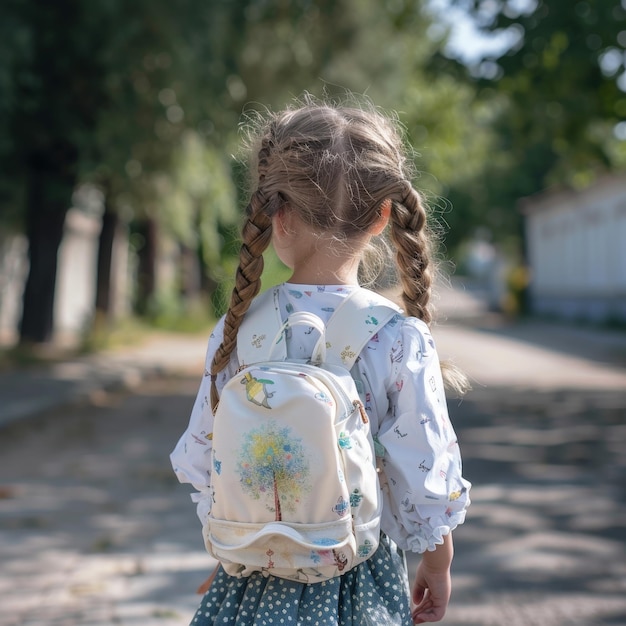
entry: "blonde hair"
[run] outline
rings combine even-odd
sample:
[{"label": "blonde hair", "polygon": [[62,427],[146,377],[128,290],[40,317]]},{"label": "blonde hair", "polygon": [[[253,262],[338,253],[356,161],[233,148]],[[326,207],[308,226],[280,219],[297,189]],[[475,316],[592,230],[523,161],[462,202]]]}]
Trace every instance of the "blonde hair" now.
[{"label": "blonde hair", "polygon": [[[213,380],[228,364],[236,343],[237,332],[250,303],[260,290],[264,253],[272,239],[272,216],[283,207],[294,212],[316,232],[331,234],[339,240],[348,241],[354,236],[367,234],[380,218],[383,202],[391,200],[390,235],[396,254],[396,263],[401,282],[405,313],[431,323],[430,296],[433,272],[432,257],[432,238],[429,232],[424,201],[410,181],[410,164],[397,123],[372,106],[344,106],[316,102],[308,96],[304,103],[258,119],[254,153],[256,157],[256,186],[247,205],[236,279],[225,321],[223,341],[216,352],[210,370]],[[217,404],[217,389],[212,384],[212,403]]]}]

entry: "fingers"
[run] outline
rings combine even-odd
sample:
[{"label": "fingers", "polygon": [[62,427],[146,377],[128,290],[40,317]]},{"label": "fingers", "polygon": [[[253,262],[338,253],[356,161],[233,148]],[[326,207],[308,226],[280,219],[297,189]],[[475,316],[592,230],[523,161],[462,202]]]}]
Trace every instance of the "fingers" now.
[{"label": "fingers", "polygon": [[413,607],[411,612],[414,624],[440,621],[444,617],[450,597],[451,589],[449,570],[440,570],[429,568],[422,561],[418,568],[412,590]]},{"label": "fingers", "polygon": [[446,611],[445,607],[435,606],[431,601],[426,601],[423,606],[415,607],[412,612],[413,623],[416,624],[436,622],[440,621],[444,616]]},{"label": "fingers", "polygon": [[427,589],[425,589],[420,586],[416,586],[413,591],[413,597],[414,605],[412,609],[412,618],[414,624],[437,622],[443,619],[447,608],[447,603],[442,605],[434,595]]},{"label": "fingers", "polygon": [[426,593],[426,589],[423,585],[415,584],[412,591],[412,600],[414,604],[419,606],[424,600]]}]

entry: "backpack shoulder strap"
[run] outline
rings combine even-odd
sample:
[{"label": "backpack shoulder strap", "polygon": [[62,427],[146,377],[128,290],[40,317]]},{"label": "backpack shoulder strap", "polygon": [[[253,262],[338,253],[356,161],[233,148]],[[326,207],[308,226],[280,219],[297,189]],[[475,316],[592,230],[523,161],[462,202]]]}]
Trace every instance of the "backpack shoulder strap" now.
[{"label": "backpack shoulder strap", "polygon": [[[314,361],[317,355],[324,355],[323,362],[333,365],[340,365],[350,370],[361,351],[374,335],[402,309],[382,295],[359,287],[346,297],[331,317],[325,330],[317,315],[302,313],[303,319],[294,319],[293,323],[304,323],[317,327],[324,345],[317,344],[313,351]],[[237,340],[237,354],[240,365],[247,365],[269,360],[284,360],[286,356],[286,348],[282,332],[286,326],[281,317],[279,301],[279,287],[274,287],[256,297],[251,304],[238,331]]]},{"label": "backpack shoulder strap", "polygon": [[347,369],[351,369],[360,353],[372,337],[377,333],[395,316],[401,313],[400,307],[386,298],[376,293],[360,287],[346,297],[328,322],[325,335],[326,347],[326,363],[333,365],[341,365]]},{"label": "backpack shoulder strap", "polygon": [[240,365],[247,365],[258,362],[268,360],[272,347],[273,342],[283,325],[278,301],[279,287],[273,287],[259,295],[254,299],[245,315],[237,335],[237,354]]}]

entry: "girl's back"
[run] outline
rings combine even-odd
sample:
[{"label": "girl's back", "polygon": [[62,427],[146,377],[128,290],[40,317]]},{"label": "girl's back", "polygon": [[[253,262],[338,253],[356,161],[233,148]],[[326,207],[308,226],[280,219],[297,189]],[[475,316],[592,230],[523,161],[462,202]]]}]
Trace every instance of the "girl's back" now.
[{"label": "girl's back", "polygon": [[[194,624],[377,624],[406,624],[437,621],[443,617],[450,595],[451,531],[464,520],[470,485],[461,475],[461,462],[456,436],[448,418],[442,373],[428,325],[430,318],[431,251],[423,203],[409,181],[401,139],[392,122],[376,111],[309,104],[271,116],[258,130],[258,177],[248,207],[236,284],[228,312],[215,329],[208,346],[207,367],[187,429],[171,457],[179,479],[197,488],[198,515],[204,525],[212,505],[210,474],[213,414],[222,386],[237,370],[236,344],[238,328],[260,286],[263,253],[270,242],[293,275],[280,289],[281,316],[300,310],[313,312],[326,321],[347,293],[357,285],[359,265],[371,239],[381,234],[388,224],[395,249],[406,315],[386,324],[359,355],[353,374],[370,418],[383,464],[384,502],[381,543],[373,556],[348,572],[323,583],[303,584],[256,573],[246,578],[229,577],[220,567],[194,620]],[[406,569],[401,549],[424,553],[414,584],[412,598],[417,605],[411,617]],[[314,340],[305,329],[294,328],[287,342],[290,358],[308,357]]]}]

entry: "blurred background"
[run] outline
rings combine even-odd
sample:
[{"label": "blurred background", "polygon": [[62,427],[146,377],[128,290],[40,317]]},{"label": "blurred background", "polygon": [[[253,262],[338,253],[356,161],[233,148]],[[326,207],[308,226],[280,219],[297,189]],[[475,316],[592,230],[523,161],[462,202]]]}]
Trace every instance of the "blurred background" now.
[{"label": "blurred background", "polygon": [[512,314],[529,311],[606,322],[626,320],[626,181],[621,174],[626,162],[626,9],[620,0],[297,0],[183,0],[175,3],[158,0],[59,0],[55,2],[5,0],[0,21],[0,331],[4,345],[76,341],[95,347],[131,319],[166,328],[195,328],[222,311],[235,261],[240,215],[248,190],[238,128],[247,111],[282,107],[304,91],[342,99],[346,91],[367,95],[383,108],[397,112],[417,153],[418,186],[430,201],[432,218],[445,231],[443,254],[486,295],[492,308]]}]

